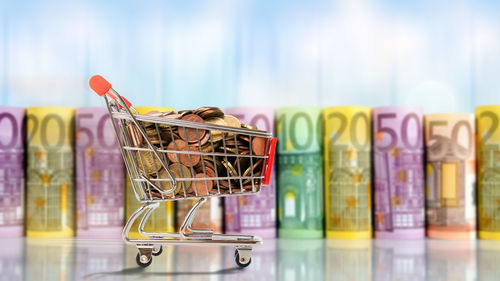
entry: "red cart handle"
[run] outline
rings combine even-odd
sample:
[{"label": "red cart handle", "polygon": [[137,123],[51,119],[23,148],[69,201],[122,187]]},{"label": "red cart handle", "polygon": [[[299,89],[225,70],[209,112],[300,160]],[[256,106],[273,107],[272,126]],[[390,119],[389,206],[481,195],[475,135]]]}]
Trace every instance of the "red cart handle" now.
[{"label": "red cart handle", "polygon": [[262,184],[265,185],[269,185],[271,176],[274,158],[275,154],[275,151],[277,140],[276,136],[272,138],[266,155],[267,157],[265,164],[264,171],[264,178]]},{"label": "red cart handle", "polygon": [[[99,75],[95,75],[90,78],[89,83],[90,87],[100,96],[106,95],[116,101],[117,101],[116,92],[112,87],[112,85],[105,79],[101,76]],[[120,95],[123,100],[127,106],[129,109],[132,105],[126,98]],[[120,104],[118,106],[122,107]]]}]

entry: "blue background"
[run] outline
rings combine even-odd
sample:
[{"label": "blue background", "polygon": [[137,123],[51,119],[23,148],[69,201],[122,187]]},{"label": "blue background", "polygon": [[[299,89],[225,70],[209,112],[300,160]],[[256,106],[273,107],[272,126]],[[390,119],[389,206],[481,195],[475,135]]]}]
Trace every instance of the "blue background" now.
[{"label": "blue background", "polygon": [[137,105],[163,105],[186,109],[209,104],[224,107],[236,105],[265,105],[277,107],[284,105],[422,105],[426,112],[471,112],[476,105],[500,103],[500,3],[493,1],[391,1],[369,0],[319,1],[218,1],[6,1],[0,1],[0,104],[21,106],[48,105],[84,106],[103,105],[103,101],[90,93],[87,79],[94,74],[103,74],[119,92]]}]

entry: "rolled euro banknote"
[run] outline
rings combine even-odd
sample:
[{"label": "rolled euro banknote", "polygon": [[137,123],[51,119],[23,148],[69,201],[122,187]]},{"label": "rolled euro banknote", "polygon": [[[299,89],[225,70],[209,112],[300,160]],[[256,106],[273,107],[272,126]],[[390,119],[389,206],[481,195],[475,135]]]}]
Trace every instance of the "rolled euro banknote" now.
[{"label": "rolled euro banknote", "polygon": [[500,164],[500,130],[499,126],[500,108],[499,104],[492,106],[481,106],[476,108],[477,132],[478,181],[477,187],[478,189],[478,236],[482,239],[487,239],[500,240],[500,176],[498,173],[498,167]]},{"label": "rolled euro banknote", "polygon": [[342,239],[358,239],[371,238],[372,234],[371,219],[371,168],[371,109],[367,107],[355,106],[337,106],[324,108],[325,136],[324,142],[325,168],[325,207],[327,238]]},{"label": "rolled euro banknote", "polygon": [[123,224],[124,206],[124,167],[122,158],[108,111],[106,107],[85,107],[76,109],[75,129],[76,157],[76,204],[77,210],[76,214],[77,236],[88,238],[105,238],[120,237]]},{"label": "rolled euro banknote", "polygon": [[423,127],[423,108],[415,107],[391,106],[389,107],[378,107],[373,109],[374,163],[374,202],[375,234],[376,238],[395,239],[413,239],[425,237],[425,218],[424,207],[425,203],[424,190],[425,175],[424,170]]},{"label": "rolled euro banknote", "polygon": [[0,221],[0,237],[18,237],[23,236],[24,190],[24,125],[25,109],[18,107],[10,107],[0,106],[0,170],[2,170],[0,184],[0,215],[2,219]]},{"label": "rolled euro banknote", "polygon": [[277,110],[277,136],[279,141],[278,148],[278,204],[279,236],[285,238],[318,238],[323,237],[323,225],[324,211],[323,207],[322,146],[322,124],[321,109],[317,107],[299,107],[282,107]]},{"label": "rolled euro banknote", "polygon": [[475,202],[476,184],[475,121],[473,114],[427,114],[424,118],[426,157],[426,204],[427,234],[429,238],[448,239],[474,239],[476,235],[476,206]]},{"label": "rolled euro banknote", "polygon": [[74,119],[75,109],[66,107],[29,107],[27,111],[26,131],[27,137],[27,160],[26,235],[30,237],[70,237],[74,235],[75,224],[74,219],[75,215],[74,200]]},{"label": "rolled euro banknote", "polygon": [[[162,202],[159,207],[152,212],[145,224],[144,231],[149,233],[156,232],[174,232],[176,227],[174,221],[175,216],[174,211],[174,202],[170,201],[166,202]],[[127,221],[135,211],[140,208],[141,204],[135,196],[129,176],[126,173],[125,178],[126,185],[125,189],[126,199],[126,217]],[[173,108],[168,107],[146,106],[135,107],[139,114],[144,114],[155,111],[166,112],[174,110]],[[132,238],[146,238],[139,234],[138,226],[142,217],[141,215],[134,223],[131,227],[129,235]]]},{"label": "rolled euro banknote", "polygon": [[[232,234],[248,234],[257,235],[266,238],[274,238],[276,235],[276,216],[275,203],[276,199],[275,180],[274,172],[272,174],[269,186],[263,186],[259,194],[250,196],[226,197],[224,202],[225,214],[225,232]],[[234,107],[225,109],[225,113],[236,117],[243,123],[250,125],[255,125],[260,130],[274,132],[274,109],[265,107]]]}]

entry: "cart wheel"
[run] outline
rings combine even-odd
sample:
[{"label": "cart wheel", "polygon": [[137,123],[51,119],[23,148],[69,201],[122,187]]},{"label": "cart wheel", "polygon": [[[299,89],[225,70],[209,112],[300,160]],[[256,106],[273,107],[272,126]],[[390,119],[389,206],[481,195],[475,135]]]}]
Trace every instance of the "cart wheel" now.
[{"label": "cart wheel", "polygon": [[152,254],[153,256],[157,256],[161,255],[162,251],[163,251],[162,246],[161,244],[159,247],[160,248],[153,248]]},{"label": "cart wheel", "polygon": [[152,257],[149,257],[149,259],[146,255],[142,255],[139,253],[137,253],[136,258],[136,263],[143,268],[145,268],[152,264]]},{"label": "cart wheel", "polygon": [[245,260],[241,261],[240,258],[238,250],[236,248],[235,252],[234,257],[235,255],[235,261],[238,266],[242,268],[244,268],[250,265],[251,263],[251,258],[250,258],[247,260]]}]

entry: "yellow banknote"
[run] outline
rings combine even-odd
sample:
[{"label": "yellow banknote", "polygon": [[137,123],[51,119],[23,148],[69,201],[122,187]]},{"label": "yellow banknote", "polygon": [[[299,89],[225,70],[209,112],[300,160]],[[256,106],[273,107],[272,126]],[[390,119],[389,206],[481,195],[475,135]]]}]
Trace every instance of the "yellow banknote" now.
[{"label": "yellow banknote", "polygon": [[372,234],[371,217],[371,172],[372,168],[371,159],[371,111],[370,107],[352,106],[325,107],[323,114],[324,118],[324,128],[325,190],[325,204],[326,234],[327,238],[342,239],[350,239],[371,238]]},{"label": "yellow banknote", "polygon": [[500,106],[482,106],[476,108],[477,136],[478,179],[478,224],[479,238],[500,240],[500,145],[500,130],[499,126]]},{"label": "yellow banknote", "polygon": [[64,107],[32,107],[27,109],[27,160],[26,233],[28,237],[70,237],[74,235],[74,161],[73,157],[74,139],[74,119],[75,109]]}]

